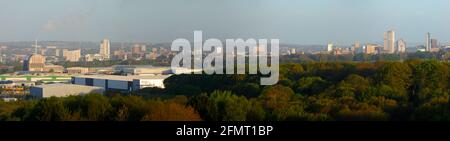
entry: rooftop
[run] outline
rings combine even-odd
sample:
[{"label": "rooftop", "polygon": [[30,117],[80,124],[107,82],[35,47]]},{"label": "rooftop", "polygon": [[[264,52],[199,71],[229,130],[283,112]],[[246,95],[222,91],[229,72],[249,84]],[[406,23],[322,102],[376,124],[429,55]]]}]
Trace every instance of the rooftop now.
[{"label": "rooftop", "polygon": [[165,79],[171,76],[172,75],[147,75],[143,76],[139,75],[130,75],[126,76],[116,75],[81,75],[79,76],[74,76],[72,77],[80,78],[84,78],[101,79],[116,80],[129,81],[133,81],[135,79]]},{"label": "rooftop", "polygon": [[[88,86],[82,85],[70,84],[56,83],[54,84],[48,84],[35,86],[33,87],[41,88],[45,88],[60,87],[91,87],[91,88],[96,86]],[[100,88],[102,87],[98,87],[96,88]]]},{"label": "rooftop", "polygon": [[167,69],[171,67],[152,66],[153,65],[115,65],[110,67],[115,68],[147,68],[162,69]]}]

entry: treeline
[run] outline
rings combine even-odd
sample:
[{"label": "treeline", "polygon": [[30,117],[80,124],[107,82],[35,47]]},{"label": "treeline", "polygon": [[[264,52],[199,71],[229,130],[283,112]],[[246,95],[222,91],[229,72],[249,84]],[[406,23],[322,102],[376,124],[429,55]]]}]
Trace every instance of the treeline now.
[{"label": "treeline", "polygon": [[108,97],[97,94],[91,94],[84,96],[73,96],[65,98],[51,98],[32,101],[10,102],[0,102],[0,121],[197,121],[201,120],[195,109],[189,106],[186,106],[187,98],[183,96],[175,97],[169,100],[153,99],[146,99],[136,96],[117,96]]},{"label": "treeline", "polygon": [[404,62],[377,62],[373,63],[337,62],[318,63],[318,62],[300,64],[296,63],[283,64],[280,68],[281,74],[279,84],[274,86],[259,86],[259,76],[239,75],[181,75],[169,78],[165,83],[167,88],[165,93],[175,95],[182,94],[190,96],[189,105],[194,107],[204,120],[220,121],[263,120],[275,121],[292,120],[320,121],[327,120],[444,120],[450,120],[449,89],[450,70],[449,63],[434,61],[409,60]]},{"label": "treeline", "polygon": [[106,120],[122,121],[163,120],[195,120],[218,121],[325,121],[360,120],[379,121],[398,120],[405,121],[422,120],[445,121],[450,120],[450,106],[449,102],[450,74],[450,63],[435,61],[410,60],[402,62],[376,62],[372,63],[340,62],[287,63],[280,66],[280,79],[279,84],[271,86],[259,86],[259,75],[175,75],[165,80],[166,89],[145,89],[130,96],[119,96],[115,94],[109,94],[105,96],[96,95],[62,98],[52,98],[39,100],[7,103],[0,103],[0,120]]}]

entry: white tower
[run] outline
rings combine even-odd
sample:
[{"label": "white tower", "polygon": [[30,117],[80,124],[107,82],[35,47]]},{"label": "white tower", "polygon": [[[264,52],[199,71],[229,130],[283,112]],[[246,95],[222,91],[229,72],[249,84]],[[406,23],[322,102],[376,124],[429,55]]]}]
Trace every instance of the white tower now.
[{"label": "white tower", "polygon": [[394,30],[390,30],[386,32],[385,31],[384,38],[384,50],[391,54],[395,52],[395,32]]},{"label": "white tower", "polygon": [[105,59],[110,59],[110,41],[108,39],[104,39],[101,43],[100,47],[100,51],[99,54]]},{"label": "white tower", "polygon": [[329,52],[333,51],[333,44],[331,43],[330,42],[327,46],[327,52]]},{"label": "white tower", "polygon": [[431,34],[428,32],[426,36],[426,43],[425,48],[426,46],[425,50],[427,51],[431,51]]}]

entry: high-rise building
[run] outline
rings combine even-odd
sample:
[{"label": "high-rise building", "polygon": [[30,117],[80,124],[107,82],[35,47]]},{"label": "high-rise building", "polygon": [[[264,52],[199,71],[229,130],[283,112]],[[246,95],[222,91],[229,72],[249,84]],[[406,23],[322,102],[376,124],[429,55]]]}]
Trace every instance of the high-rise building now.
[{"label": "high-rise building", "polygon": [[406,42],[402,39],[401,39],[397,41],[397,53],[405,53],[406,51]]},{"label": "high-rise building", "polygon": [[431,42],[431,46],[432,50],[434,48],[439,48],[438,44],[438,40],[436,39],[431,39],[430,44]]},{"label": "high-rise building", "polygon": [[99,53],[103,58],[104,59],[108,60],[109,58],[110,60],[110,41],[108,39],[104,39],[101,43],[100,47],[100,51]]},{"label": "high-rise building", "polygon": [[64,54],[66,53],[70,50],[66,49],[62,49],[62,55],[63,57],[67,55]]},{"label": "high-rise building", "polygon": [[45,56],[47,52],[47,49],[45,48],[41,48],[41,55],[44,55]]},{"label": "high-rise building", "polygon": [[378,46],[379,45],[373,44],[367,44],[365,50],[365,54],[376,54],[376,49]]},{"label": "high-rise building", "polygon": [[55,56],[58,57],[60,56],[60,49],[55,49]]},{"label": "high-rise building", "polygon": [[63,54],[65,59],[67,60],[65,61],[74,62],[78,62],[80,60],[81,56],[81,50],[79,49],[77,50],[71,50],[73,51],[64,50]]},{"label": "high-rise building", "polygon": [[428,32],[426,36],[426,43],[425,48],[426,46],[425,50],[427,51],[431,51],[431,34]]},{"label": "high-rise building", "polygon": [[141,54],[141,46],[139,44],[135,44],[132,49],[132,53],[133,55],[137,55]]},{"label": "high-rise building", "polygon": [[384,47],[383,49],[388,53],[393,54],[391,53],[395,53],[395,31],[391,30],[390,30],[386,32],[385,31],[384,38]]},{"label": "high-rise building", "polygon": [[360,48],[360,43],[361,42],[357,41],[355,42],[353,47],[356,49]]},{"label": "high-rise building", "polygon": [[327,52],[332,52],[333,50],[333,44],[331,43],[330,42],[327,46]]},{"label": "high-rise building", "polygon": [[144,53],[148,50],[147,49],[146,45],[141,45],[141,52]]},{"label": "high-rise building", "polygon": [[43,54],[41,55],[48,56],[56,56],[56,53],[57,47],[52,45],[48,45],[46,48],[46,50],[45,54]]},{"label": "high-rise building", "polygon": [[114,59],[117,60],[126,60],[127,58],[128,53],[123,50],[124,49],[120,49],[115,51],[114,52]]}]

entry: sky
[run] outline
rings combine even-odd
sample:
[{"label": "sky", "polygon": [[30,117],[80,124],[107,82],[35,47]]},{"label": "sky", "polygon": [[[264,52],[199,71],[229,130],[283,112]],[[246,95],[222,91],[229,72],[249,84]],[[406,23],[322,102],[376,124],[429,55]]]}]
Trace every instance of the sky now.
[{"label": "sky", "polygon": [[450,41],[450,0],[444,0],[0,0],[0,41],[29,41],[33,40],[68,41],[98,41],[107,38],[114,42],[171,42],[178,38],[185,38],[192,41],[194,29],[203,31],[203,38],[234,39],[240,38],[271,39],[280,39],[281,43],[304,44],[326,44],[330,42],[337,44],[351,44],[356,41],[364,43],[373,42],[377,43],[382,42],[384,32],[390,29],[396,30],[397,38],[401,38],[410,43],[424,43],[426,33],[431,32],[433,37],[442,42]]}]

